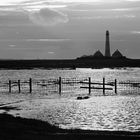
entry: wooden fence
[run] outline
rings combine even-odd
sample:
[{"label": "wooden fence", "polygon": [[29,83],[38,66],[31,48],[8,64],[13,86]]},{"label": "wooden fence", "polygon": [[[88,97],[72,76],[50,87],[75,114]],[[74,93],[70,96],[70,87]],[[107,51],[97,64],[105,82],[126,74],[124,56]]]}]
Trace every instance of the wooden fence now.
[{"label": "wooden fence", "polygon": [[34,93],[35,90],[39,90],[37,89],[40,88],[40,91],[44,89],[47,93],[49,90],[53,93],[55,89],[55,92],[60,95],[64,93],[69,89],[71,89],[74,91],[75,89],[83,91],[84,89],[88,95],[94,94],[95,93],[95,89],[99,94],[99,92],[101,93],[102,91],[102,95],[108,95],[108,92],[112,92],[114,95],[119,93],[120,95],[120,92],[133,92],[140,93],[140,82],[136,81],[117,81],[117,79],[116,79],[109,81],[108,80],[108,79],[103,78],[102,80],[98,81],[95,80],[90,77],[88,78],[66,78],[58,77],[60,78],[41,79],[33,79],[31,78],[27,80],[9,80],[9,81],[4,83],[0,82],[0,91],[3,91],[2,88],[6,88],[4,90],[10,93],[15,93],[15,91],[19,93],[26,93],[26,92],[30,93]]},{"label": "wooden fence", "polygon": [[[99,83],[91,82],[91,77],[89,77],[89,79],[88,83],[86,82],[82,82],[85,84],[88,84],[88,88],[87,86],[85,87],[86,86],[83,87],[83,86],[79,88],[85,88],[88,89],[89,93],[89,96],[91,94],[91,90],[94,89],[102,89],[103,91],[103,95],[105,95],[105,91],[108,90],[113,90],[113,87],[114,85],[115,89],[114,93],[117,94],[117,80],[115,79],[114,83],[105,83],[105,78],[103,78],[103,83]],[[102,87],[98,87],[94,85],[102,85]],[[106,85],[111,86],[112,86],[112,87],[108,88],[107,89]]]},{"label": "wooden fence", "polygon": [[[57,94],[58,92],[60,96],[63,92],[63,89],[68,87],[69,86],[73,87],[78,85],[79,89],[87,89],[87,92],[90,96],[91,94],[93,89],[103,90],[103,95],[105,95],[107,90],[114,90],[114,93],[117,94],[117,81],[115,78],[114,82],[106,83],[105,79],[104,77],[102,82],[92,82],[92,81],[91,77],[85,79],[69,78],[64,78],[60,77],[56,79],[50,79],[44,80],[46,79],[36,80],[31,78],[28,80],[10,80],[7,82],[5,84],[8,89],[9,94],[10,93],[13,93],[15,90],[15,86],[16,88],[16,92],[17,90],[19,94],[20,93],[22,92],[22,88],[25,84],[26,86],[26,93],[28,89],[28,93],[32,93],[35,86],[35,85],[43,87],[46,87],[46,90],[51,87],[49,86],[55,85],[54,86],[57,87]],[[106,86],[110,86],[111,87],[106,87]]]}]

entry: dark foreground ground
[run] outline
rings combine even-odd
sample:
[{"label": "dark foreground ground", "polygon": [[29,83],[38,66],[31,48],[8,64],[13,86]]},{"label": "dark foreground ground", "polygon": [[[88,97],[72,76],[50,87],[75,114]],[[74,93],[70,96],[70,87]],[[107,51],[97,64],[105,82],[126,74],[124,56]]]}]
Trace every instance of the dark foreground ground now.
[{"label": "dark foreground ground", "polygon": [[126,140],[124,139],[128,140],[135,139],[133,140],[140,139],[140,132],[136,132],[134,133],[130,132],[116,131],[118,132],[110,131],[98,131],[78,130],[67,130],[61,129],[57,127],[51,125],[46,122],[43,122],[38,120],[19,118],[21,117],[14,117],[10,115],[6,114],[0,114],[0,140],[48,140],[66,140],[88,140],[107,139],[112,140],[116,139],[121,140],[121,139]]}]

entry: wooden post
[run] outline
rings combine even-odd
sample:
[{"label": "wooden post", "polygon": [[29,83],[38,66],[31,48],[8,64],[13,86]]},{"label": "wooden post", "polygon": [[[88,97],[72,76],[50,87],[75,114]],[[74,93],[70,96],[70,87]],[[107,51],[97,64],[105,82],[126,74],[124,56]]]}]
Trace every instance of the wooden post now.
[{"label": "wooden post", "polygon": [[29,82],[30,93],[32,93],[32,79],[30,77]]},{"label": "wooden post", "polygon": [[89,77],[89,96],[91,93],[91,77]]},{"label": "wooden post", "polygon": [[11,80],[9,80],[9,93],[11,93]]},{"label": "wooden post", "polygon": [[103,78],[103,95],[105,95],[105,78]]},{"label": "wooden post", "polygon": [[63,78],[59,77],[59,95],[61,95],[62,89],[62,79]]},{"label": "wooden post", "polygon": [[115,79],[115,94],[117,94],[117,79]]},{"label": "wooden post", "polygon": [[20,84],[20,80],[18,80],[18,86],[19,94],[21,91]]}]

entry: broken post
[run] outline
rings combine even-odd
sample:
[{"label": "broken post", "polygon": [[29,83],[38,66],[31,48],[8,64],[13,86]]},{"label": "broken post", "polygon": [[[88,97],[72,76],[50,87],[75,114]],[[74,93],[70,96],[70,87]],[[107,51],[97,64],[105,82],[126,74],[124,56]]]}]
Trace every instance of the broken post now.
[{"label": "broken post", "polygon": [[91,77],[89,77],[89,96],[91,93]]},{"label": "broken post", "polygon": [[115,79],[115,94],[117,94],[117,79]]},{"label": "broken post", "polygon": [[59,95],[61,95],[62,89],[61,85],[62,87],[62,79],[63,78],[59,77],[59,84],[58,82],[59,86]]},{"label": "broken post", "polygon": [[9,80],[9,93],[11,93],[11,80]]},{"label": "broken post", "polygon": [[103,78],[103,95],[105,95],[105,78]]},{"label": "broken post", "polygon": [[18,80],[18,86],[19,94],[21,91],[20,84],[20,80]]},{"label": "broken post", "polygon": [[30,77],[29,82],[30,93],[32,93],[32,79]]}]

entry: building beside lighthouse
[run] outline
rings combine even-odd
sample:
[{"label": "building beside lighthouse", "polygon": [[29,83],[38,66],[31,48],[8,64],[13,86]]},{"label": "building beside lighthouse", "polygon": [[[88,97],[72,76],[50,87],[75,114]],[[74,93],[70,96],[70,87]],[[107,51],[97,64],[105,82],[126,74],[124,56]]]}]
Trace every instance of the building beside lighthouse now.
[{"label": "building beside lighthouse", "polygon": [[117,49],[112,55],[112,58],[124,58],[124,57],[121,52]]},{"label": "building beside lighthouse", "polygon": [[104,58],[104,57],[100,50],[99,50],[95,52],[93,56],[95,57],[93,58]]}]

